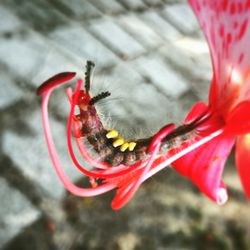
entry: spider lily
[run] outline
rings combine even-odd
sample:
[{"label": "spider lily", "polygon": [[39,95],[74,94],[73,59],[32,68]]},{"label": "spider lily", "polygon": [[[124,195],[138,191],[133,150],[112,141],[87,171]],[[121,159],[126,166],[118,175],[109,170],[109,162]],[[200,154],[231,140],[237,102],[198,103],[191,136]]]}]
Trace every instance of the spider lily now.
[{"label": "spider lily", "polygon": [[[208,1],[190,0],[191,5],[200,23],[208,42],[212,60],[214,74],[212,79],[208,105],[202,102],[197,103],[191,110],[181,127],[175,128],[174,124],[168,124],[153,136],[147,150],[147,158],[129,166],[123,164],[113,167],[106,163],[95,159],[88,151],[83,142],[80,135],[80,124],[78,116],[74,114],[75,106],[84,105],[90,101],[89,88],[86,84],[89,79],[85,78],[85,91],[82,90],[82,80],[78,78],[75,90],[68,88],[67,93],[71,108],[69,114],[67,129],[67,137],[69,152],[76,167],[84,174],[89,177],[92,187],[86,188],[81,188],[72,183],[65,174],[63,170],[55,148],[49,124],[48,113],[48,102],[51,94],[55,87],[65,83],[75,77],[75,72],[66,72],[56,75],[45,82],[39,87],[37,93],[43,96],[42,105],[42,113],[45,136],[52,161],[56,171],[65,188],[75,195],[83,197],[98,195],[116,189],[116,194],[112,202],[112,209],[118,209],[125,205],[133,196],[141,184],[147,179],[170,164],[183,175],[189,178],[210,198],[220,204],[226,203],[227,197],[226,187],[221,179],[224,164],[236,140],[236,158],[239,171],[245,191],[250,197],[250,184],[249,177],[250,171],[247,164],[250,160],[248,152],[250,148],[250,136],[246,133],[250,133],[250,123],[248,119],[250,115],[250,89],[249,77],[250,69],[250,53],[246,49],[250,36],[250,31],[247,26],[250,15],[250,1],[224,1],[212,0]],[[89,170],[80,165],[73,152],[71,135],[72,129],[78,147],[83,157],[94,169]],[[187,135],[191,135],[189,139],[179,143],[177,147],[164,150],[164,141],[179,141]],[[101,183],[96,181],[101,179]]]}]

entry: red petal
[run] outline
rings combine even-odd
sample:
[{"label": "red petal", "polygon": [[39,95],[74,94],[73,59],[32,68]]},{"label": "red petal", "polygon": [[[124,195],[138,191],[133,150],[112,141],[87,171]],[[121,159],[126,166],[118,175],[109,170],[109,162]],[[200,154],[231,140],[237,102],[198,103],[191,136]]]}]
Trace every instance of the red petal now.
[{"label": "red petal", "polygon": [[240,136],[237,138],[236,151],[236,162],[238,170],[241,180],[243,187],[246,193],[248,198],[250,199],[250,134],[246,134],[248,135]]},{"label": "red petal", "polygon": [[235,134],[245,134],[250,132],[250,101],[244,101],[236,106],[229,114],[226,121],[226,130],[228,133]]},{"label": "red petal", "polygon": [[250,0],[188,0],[196,15],[205,36],[208,42],[213,68],[213,79],[211,84],[210,97],[210,104],[220,109],[222,113],[226,115],[229,110],[235,105],[241,101],[246,100],[250,98],[250,52],[249,48],[250,34],[249,23],[250,25]]},{"label": "red petal", "polygon": [[76,73],[74,72],[63,72],[56,75],[55,75],[44,82],[37,88],[37,95],[39,95],[43,94],[52,88],[57,87],[55,86],[60,85],[64,83],[65,83],[75,77]]},{"label": "red petal", "polygon": [[204,114],[205,114],[206,111],[208,111],[208,107],[205,103],[201,101],[201,102],[196,103],[192,108],[190,112],[188,114],[185,119],[185,124],[193,122],[195,119]]},{"label": "red petal", "polygon": [[199,130],[200,135],[206,136],[220,128],[224,126],[224,122],[221,116],[217,115],[217,113],[213,111],[213,114],[210,112],[211,108],[207,106],[203,101],[196,103],[192,108],[185,119],[184,123],[187,124],[194,122],[197,118],[199,118],[197,122],[196,123],[198,132]]},{"label": "red petal", "polygon": [[218,203],[222,203],[226,201],[221,199],[221,194],[226,194],[224,186],[221,180],[223,170],[225,162],[231,150],[234,143],[234,137],[226,137],[222,134],[209,142],[203,145],[197,149],[184,156],[173,163],[174,168],[183,175],[191,179],[199,188],[203,192],[210,198]]}]

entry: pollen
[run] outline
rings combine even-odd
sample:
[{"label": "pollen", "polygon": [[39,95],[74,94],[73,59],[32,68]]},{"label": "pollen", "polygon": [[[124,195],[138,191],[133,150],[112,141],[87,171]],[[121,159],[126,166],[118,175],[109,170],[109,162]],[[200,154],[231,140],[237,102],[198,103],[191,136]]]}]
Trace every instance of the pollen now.
[{"label": "pollen", "polygon": [[120,146],[124,144],[124,139],[122,138],[118,138],[113,142],[113,146],[116,147]]},{"label": "pollen", "polygon": [[136,146],[136,142],[129,142],[129,151],[133,151]]},{"label": "pollen", "polygon": [[129,146],[129,144],[130,143],[126,142],[122,144],[120,148],[121,153],[122,152],[125,152]]},{"label": "pollen", "polygon": [[113,138],[114,138],[118,137],[118,133],[119,135],[118,131],[113,129],[114,130],[110,130],[106,135],[106,136],[108,139]]}]

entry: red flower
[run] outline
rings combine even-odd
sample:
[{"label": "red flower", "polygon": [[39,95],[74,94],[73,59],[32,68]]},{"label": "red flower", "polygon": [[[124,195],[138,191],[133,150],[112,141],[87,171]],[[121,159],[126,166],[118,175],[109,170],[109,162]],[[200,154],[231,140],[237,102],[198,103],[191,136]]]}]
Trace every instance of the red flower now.
[{"label": "red flower", "polygon": [[[61,73],[44,82],[38,89],[37,93],[43,95],[42,112],[45,135],[51,158],[56,171],[66,189],[75,195],[84,197],[97,195],[117,188],[116,196],[112,202],[112,209],[118,209],[125,205],[131,198],[142,183],[144,181],[159,171],[172,163],[176,170],[189,178],[209,197],[222,205],[227,199],[227,194],[225,186],[221,179],[225,162],[236,140],[236,161],[246,194],[250,197],[250,156],[249,152],[250,148],[250,99],[250,52],[248,48],[250,40],[250,29],[247,29],[250,16],[250,0],[227,1],[209,0],[189,0],[191,5],[200,23],[208,42],[211,54],[213,69],[213,80],[212,80],[208,106],[202,102],[196,104],[186,118],[184,124],[178,128],[174,128],[173,124],[166,125],[152,138],[145,153],[145,157],[133,164],[126,164],[122,163],[114,167],[106,162],[96,160],[89,153],[81,138],[87,135],[82,132],[85,123],[84,130],[91,128],[100,131],[102,125],[98,119],[92,119],[97,113],[92,104],[102,96],[109,96],[108,91],[92,99],[89,93],[89,78],[85,77],[85,90],[82,89],[82,80],[78,79],[75,91],[68,88],[67,93],[71,106],[68,120],[67,133],[69,152],[76,167],[83,173],[89,177],[92,188],[80,188],[74,185],[67,177],[63,171],[55,149],[50,129],[48,117],[48,100],[54,88],[72,79],[76,73],[67,72]],[[88,170],[80,165],[73,151],[71,135],[72,127],[77,145],[84,159],[90,163],[94,169]],[[75,106],[77,106],[81,114],[75,115]]]},{"label": "red flower", "polygon": [[[248,197],[250,198],[250,133],[250,101],[250,52],[249,48],[250,40],[250,29],[248,28],[250,23],[250,0],[226,0],[222,1],[214,0],[191,0],[189,1],[203,30],[209,46],[213,69],[213,76],[211,84],[209,99],[209,119],[197,129],[209,134],[209,130],[216,130],[216,127],[223,129],[223,133],[206,144],[177,160],[173,165],[179,172],[189,178],[208,196],[219,203],[224,203],[227,199],[227,195],[225,186],[221,179],[222,174],[225,162],[236,140],[236,162],[243,186]],[[194,117],[199,116],[200,109],[206,109],[205,104],[197,104],[195,109],[193,109],[189,115]]]}]

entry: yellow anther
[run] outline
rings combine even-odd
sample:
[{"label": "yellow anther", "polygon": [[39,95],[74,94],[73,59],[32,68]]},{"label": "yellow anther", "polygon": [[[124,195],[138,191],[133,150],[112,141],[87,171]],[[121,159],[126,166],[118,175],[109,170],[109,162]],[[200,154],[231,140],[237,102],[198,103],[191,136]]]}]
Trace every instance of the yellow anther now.
[{"label": "yellow anther", "polygon": [[130,143],[126,142],[125,143],[121,145],[120,150],[121,151],[123,152],[126,151],[129,146],[129,144]]},{"label": "yellow anther", "polygon": [[133,151],[136,146],[136,143],[134,142],[129,142],[129,151]]},{"label": "yellow anther", "polygon": [[106,136],[108,139],[113,138],[119,137],[118,136],[118,131],[113,129],[109,131],[106,135]]},{"label": "yellow anther", "polygon": [[124,139],[122,138],[118,138],[113,142],[113,146],[115,147],[122,146],[120,145],[124,144]]}]

